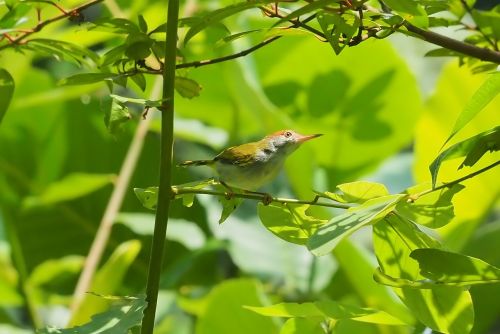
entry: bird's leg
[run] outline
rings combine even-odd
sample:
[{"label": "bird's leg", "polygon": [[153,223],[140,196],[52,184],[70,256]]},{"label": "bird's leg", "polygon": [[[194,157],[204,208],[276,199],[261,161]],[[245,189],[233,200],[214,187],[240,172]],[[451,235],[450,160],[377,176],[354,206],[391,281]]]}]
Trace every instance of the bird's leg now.
[{"label": "bird's leg", "polygon": [[253,191],[248,190],[244,190],[244,192],[252,194],[257,194],[263,196],[262,201],[263,204],[267,206],[268,205],[272,202],[273,202],[273,198],[269,193]]},{"label": "bird's leg", "polygon": [[223,181],[219,180],[219,182],[225,189],[226,187],[227,192],[225,193],[225,197],[227,200],[231,200],[234,196],[234,192],[235,193],[233,189]]}]

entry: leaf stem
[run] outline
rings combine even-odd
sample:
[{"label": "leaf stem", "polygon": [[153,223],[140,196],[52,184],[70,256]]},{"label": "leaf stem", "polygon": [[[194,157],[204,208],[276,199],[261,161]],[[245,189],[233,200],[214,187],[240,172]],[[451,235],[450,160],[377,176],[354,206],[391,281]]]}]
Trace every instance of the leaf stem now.
[{"label": "leaf stem", "polygon": [[155,314],[157,304],[160,276],[162,270],[163,258],[170,207],[171,189],[171,176],[173,147],[174,113],[174,89],[177,49],[177,42],[179,7],[179,0],[169,0],[168,5],[164,69],[163,76],[163,90],[161,112],[161,124],[160,169],[158,201],[158,206],[156,211],[155,224],[150,259],[146,292],[146,300],[148,304],[144,312],[144,316],[142,320],[141,334],[153,334]]},{"label": "leaf stem", "polygon": [[277,203],[300,204],[305,204],[317,206],[330,207],[336,208],[347,209],[351,207],[351,206],[345,204],[335,203],[318,202],[318,197],[316,197],[311,201],[287,198],[274,197],[268,198],[265,193],[233,193],[229,194],[225,192],[210,190],[206,189],[180,188],[173,187],[172,190],[173,198],[185,194],[202,194],[218,196],[224,197],[231,196],[238,198],[253,199],[253,200],[268,201],[265,203]]}]

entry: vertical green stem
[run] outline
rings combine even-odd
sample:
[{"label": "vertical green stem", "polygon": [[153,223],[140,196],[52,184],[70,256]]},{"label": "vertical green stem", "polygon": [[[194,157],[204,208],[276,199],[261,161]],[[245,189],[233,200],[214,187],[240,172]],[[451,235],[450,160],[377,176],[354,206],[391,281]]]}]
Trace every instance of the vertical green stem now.
[{"label": "vertical green stem", "polygon": [[142,322],[141,334],[152,334],[154,326],[155,314],[157,303],[160,277],[162,266],[171,197],[171,176],[173,145],[174,95],[175,71],[177,43],[177,33],[179,4],[179,0],[168,0],[168,5],[165,60],[163,78],[163,102],[160,109],[162,114],[160,173],[158,200],[158,206],[156,212],[155,225],[151,251],[146,292],[147,307],[144,312],[144,316]]}]

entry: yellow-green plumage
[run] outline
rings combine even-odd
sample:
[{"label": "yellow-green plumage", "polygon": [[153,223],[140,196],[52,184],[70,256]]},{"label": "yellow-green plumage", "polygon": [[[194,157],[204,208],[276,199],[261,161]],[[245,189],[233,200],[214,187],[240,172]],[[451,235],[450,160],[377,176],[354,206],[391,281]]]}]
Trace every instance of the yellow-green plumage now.
[{"label": "yellow-green plumage", "polygon": [[273,179],[279,172],[282,167],[287,156],[294,152],[304,141],[320,136],[318,135],[304,136],[296,133],[290,130],[284,130],[265,137],[262,140],[231,147],[224,150],[211,160],[184,161],[180,166],[198,166],[205,165],[213,167],[219,177],[219,180],[232,187],[248,190],[256,190]]}]

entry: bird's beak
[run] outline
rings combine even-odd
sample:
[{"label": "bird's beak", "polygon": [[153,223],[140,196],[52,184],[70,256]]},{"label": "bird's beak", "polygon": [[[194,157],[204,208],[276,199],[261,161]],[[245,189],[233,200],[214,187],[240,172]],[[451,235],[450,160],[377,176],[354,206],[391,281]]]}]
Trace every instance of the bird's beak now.
[{"label": "bird's beak", "polygon": [[300,143],[302,143],[309,140],[322,136],[324,134],[314,134],[312,135],[305,135],[298,138],[297,141]]}]

